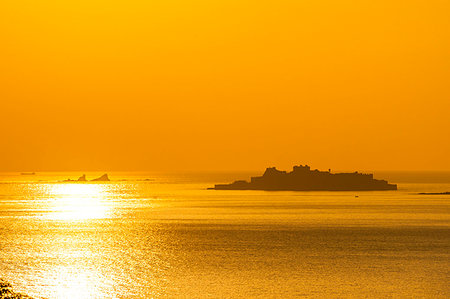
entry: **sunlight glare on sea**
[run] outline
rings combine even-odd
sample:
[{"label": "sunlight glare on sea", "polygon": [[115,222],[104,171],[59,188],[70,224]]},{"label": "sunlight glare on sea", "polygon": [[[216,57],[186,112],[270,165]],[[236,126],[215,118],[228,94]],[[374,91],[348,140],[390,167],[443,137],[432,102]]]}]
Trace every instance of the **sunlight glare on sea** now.
[{"label": "sunlight glare on sea", "polygon": [[46,215],[49,219],[60,220],[78,220],[99,219],[107,217],[110,210],[110,208],[104,199],[104,194],[106,187],[104,184],[63,183],[61,184],[46,185],[50,198],[49,210],[52,212]]}]

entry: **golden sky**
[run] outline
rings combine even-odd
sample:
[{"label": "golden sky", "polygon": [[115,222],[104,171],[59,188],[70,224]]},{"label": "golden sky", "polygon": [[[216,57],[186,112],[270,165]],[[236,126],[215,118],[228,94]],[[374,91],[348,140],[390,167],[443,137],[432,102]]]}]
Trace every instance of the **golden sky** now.
[{"label": "golden sky", "polygon": [[310,164],[313,168],[357,170],[450,170],[450,2],[445,0],[409,1],[322,1],[168,0],[162,1],[36,0],[1,0],[0,5],[0,171],[87,170],[262,170],[269,165],[288,170],[293,164]]}]

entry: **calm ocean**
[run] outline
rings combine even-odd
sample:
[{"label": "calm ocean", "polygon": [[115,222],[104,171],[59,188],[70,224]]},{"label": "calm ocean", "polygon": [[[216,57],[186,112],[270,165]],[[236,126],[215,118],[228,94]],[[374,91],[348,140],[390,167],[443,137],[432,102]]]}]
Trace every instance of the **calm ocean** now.
[{"label": "calm ocean", "polygon": [[[0,277],[11,283],[15,290],[37,298],[149,298],[153,297],[218,298],[257,297],[280,298],[298,297],[327,298],[363,297],[367,298],[450,298],[450,195],[420,195],[416,193],[450,191],[450,173],[379,173],[375,177],[388,179],[399,186],[399,191],[355,192],[297,192],[227,191],[205,190],[215,184],[250,178],[248,173],[167,175],[147,173],[110,173],[111,183],[59,183],[66,178],[76,179],[82,173],[42,173],[26,176],[15,173],[1,173],[0,178]],[[102,174],[86,173],[89,180]]]}]

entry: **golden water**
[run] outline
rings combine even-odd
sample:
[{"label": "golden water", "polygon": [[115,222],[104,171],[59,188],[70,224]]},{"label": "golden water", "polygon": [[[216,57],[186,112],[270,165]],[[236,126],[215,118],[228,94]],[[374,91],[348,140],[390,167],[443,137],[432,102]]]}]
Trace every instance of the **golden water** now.
[{"label": "golden water", "polygon": [[62,179],[78,177],[79,173],[50,173],[27,176],[0,174],[0,277],[12,283],[15,290],[35,297],[59,298],[240,297],[335,297],[409,297],[450,298],[450,195],[417,195],[422,191],[450,191],[450,183],[399,183],[399,191],[367,192],[282,192],[205,190],[217,182],[228,182],[243,174],[163,175],[136,173],[110,173],[113,181],[105,183],[59,183]]}]

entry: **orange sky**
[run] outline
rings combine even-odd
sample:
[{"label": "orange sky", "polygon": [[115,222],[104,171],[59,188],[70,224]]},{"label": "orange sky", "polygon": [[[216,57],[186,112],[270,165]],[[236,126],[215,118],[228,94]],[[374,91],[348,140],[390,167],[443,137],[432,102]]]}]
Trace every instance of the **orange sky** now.
[{"label": "orange sky", "polygon": [[87,170],[153,170],[157,171],[196,170],[263,170],[267,165],[287,169],[294,164],[305,163],[321,169],[370,170],[450,170],[450,2],[442,0],[414,1],[264,1],[224,1],[196,0],[191,1],[33,0],[1,0],[0,5],[0,171]]}]

